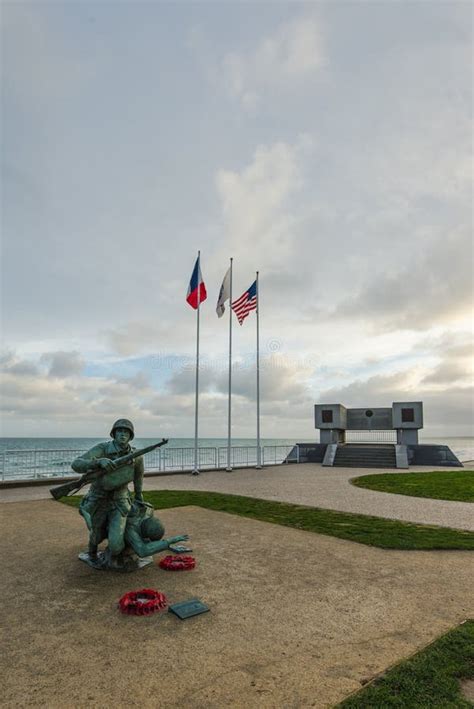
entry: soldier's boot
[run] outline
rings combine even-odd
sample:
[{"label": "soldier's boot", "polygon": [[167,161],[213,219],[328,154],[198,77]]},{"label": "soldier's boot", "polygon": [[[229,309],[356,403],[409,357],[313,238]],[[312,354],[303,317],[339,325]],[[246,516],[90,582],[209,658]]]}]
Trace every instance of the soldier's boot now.
[{"label": "soldier's boot", "polygon": [[108,568],[117,571],[121,571],[125,570],[124,558],[121,552],[120,554],[116,555],[110,554],[108,561]]},{"label": "soldier's boot", "polygon": [[101,569],[105,568],[104,566],[103,553],[98,553],[98,545],[96,545],[89,543],[88,550],[87,552],[81,552],[79,555],[79,559],[87,564],[91,567],[95,569]]}]

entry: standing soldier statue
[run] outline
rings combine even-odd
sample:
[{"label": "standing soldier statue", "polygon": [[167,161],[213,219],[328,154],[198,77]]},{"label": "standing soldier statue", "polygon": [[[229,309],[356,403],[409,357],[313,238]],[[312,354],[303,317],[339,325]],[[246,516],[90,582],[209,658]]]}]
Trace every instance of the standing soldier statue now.
[{"label": "standing soldier statue", "polygon": [[[153,517],[153,507],[144,502],[142,493],[144,470],[143,455],[167,443],[167,439],[138,450],[129,444],[134,437],[134,427],[129,419],[119,419],[114,424],[110,433],[113,440],[98,444],[72,462],[71,467],[82,477],[50,489],[51,494],[56,501],[90,484],[90,489],[80,503],[80,513],[85,520],[89,531],[89,551],[80,553],[79,558],[95,569],[112,569],[120,571],[130,571],[152,562],[152,555],[169,548],[171,544],[189,539],[187,534],[163,539],[164,529],[160,521]],[[98,546],[106,538],[109,545],[104,552],[98,552]],[[128,484],[133,481],[134,488],[134,501],[132,505]],[[176,547],[176,551],[186,551],[187,547]]]},{"label": "standing soldier statue", "polygon": [[[80,512],[89,527],[89,543],[88,552],[80,555],[81,559],[93,567],[119,569],[123,566],[121,555],[125,545],[124,537],[128,514],[131,509],[131,500],[128,484],[133,481],[135,501],[143,502],[142,494],[144,470],[143,456],[139,456],[118,467],[114,461],[136,451],[129,445],[134,436],[134,428],[132,422],[127,419],[119,419],[114,424],[110,433],[113,440],[100,443],[72,462],[73,471],[84,475],[95,469],[99,473],[93,477],[90,489],[80,504]],[[98,555],[98,544],[108,538],[108,549],[105,555]]]}]

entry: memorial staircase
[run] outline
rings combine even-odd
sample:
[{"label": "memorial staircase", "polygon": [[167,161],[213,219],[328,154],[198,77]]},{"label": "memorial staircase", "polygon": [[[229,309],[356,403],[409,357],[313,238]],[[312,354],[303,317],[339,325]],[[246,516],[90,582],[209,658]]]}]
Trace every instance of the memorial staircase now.
[{"label": "memorial staircase", "polygon": [[333,464],[333,466],[338,467],[373,468],[397,468],[395,449],[395,445],[391,444],[345,444],[343,445],[338,445]]}]

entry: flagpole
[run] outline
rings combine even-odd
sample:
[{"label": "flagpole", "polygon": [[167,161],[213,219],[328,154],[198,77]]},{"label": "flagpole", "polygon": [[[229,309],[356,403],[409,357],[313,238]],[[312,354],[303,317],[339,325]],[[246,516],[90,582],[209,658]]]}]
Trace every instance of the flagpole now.
[{"label": "flagpole", "polygon": [[227,457],[227,466],[226,470],[229,472],[232,471],[231,460],[231,395],[232,373],[232,306],[231,308],[232,300],[232,279],[233,259],[231,256],[230,261],[230,265],[229,308],[229,359],[228,382],[228,434]]},{"label": "flagpole", "polygon": [[201,288],[200,277],[200,251],[198,251],[198,290],[197,295],[198,299],[197,304],[197,332],[196,355],[196,373],[195,396],[195,425],[194,448],[194,467],[192,471],[193,475],[199,475],[198,454],[198,405],[199,383],[199,345],[200,323],[200,292]]},{"label": "flagpole", "polygon": [[257,463],[256,468],[258,469],[262,468],[261,461],[260,432],[260,378],[259,355],[259,273],[257,270],[256,275],[256,297],[257,301],[256,314],[256,337],[257,341],[256,346],[256,362],[257,384]]}]

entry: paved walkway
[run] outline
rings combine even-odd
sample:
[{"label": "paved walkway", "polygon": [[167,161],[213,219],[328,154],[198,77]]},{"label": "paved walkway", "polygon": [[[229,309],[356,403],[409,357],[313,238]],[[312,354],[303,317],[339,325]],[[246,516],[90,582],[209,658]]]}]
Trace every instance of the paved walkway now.
[{"label": "paved walkway", "polygon": [[[400,472],[383,470],[344,468],[330,468],[311,463],[305,464],[273,467],[257,470],[253,468],[237,469],[230,473],[219,471],[205,472],[196,477],[189,474],[166,476],[146,477],[145,490],[168,489],[213,491],[287,502],[406,521],[474,531],[474,506],[470,503],[418,498],[373,491],[350,485],[350,479],[367,473],[372,474],[379,472]],[[7,489],[0,490],[0,501],[9,502],[50,498],[48,486]],[[424,466],[413,466],[409,472],[421,472],[431,470],[453,470],[453,468],[428,468]],[[464,468],[474,468],[468,461]]]}]

